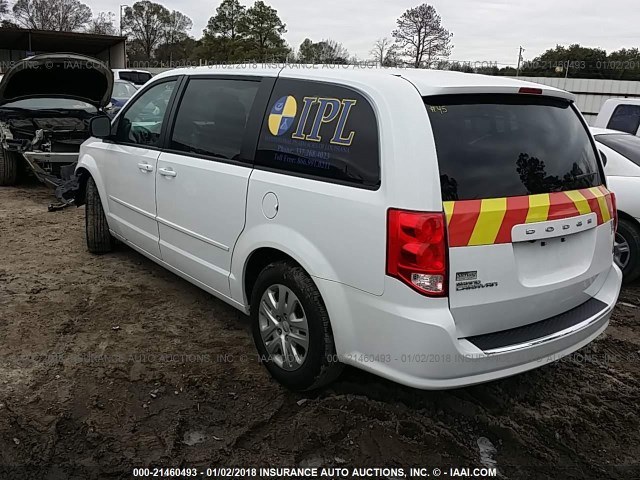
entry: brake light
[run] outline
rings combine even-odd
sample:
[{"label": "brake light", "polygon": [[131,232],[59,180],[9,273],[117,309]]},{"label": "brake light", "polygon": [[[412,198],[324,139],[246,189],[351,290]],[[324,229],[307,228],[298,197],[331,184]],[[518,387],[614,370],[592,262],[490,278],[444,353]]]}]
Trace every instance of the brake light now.
[{"label": "brake light", "polygon": [[446,296],[447,276],[447,253],[445,219],[443,213],[427,213],[390,209],[388,215],[387,275],[397,278],[415,290],[425,295],[442,297]]},{"label": "brake light", "polygon": [[612,211],[612,214],[614,222],[614,231],[617,231],[618,225],[618,218],[617,201],[615,193],[611,192],[610,191],[610,195],[613,213]]},{"label": "brake light", "polygon": [[524,94],[534,94],[541,95],[543,92],[543,90],[539,88],[525,87],[523,87],[519,89],[519,93]]}]

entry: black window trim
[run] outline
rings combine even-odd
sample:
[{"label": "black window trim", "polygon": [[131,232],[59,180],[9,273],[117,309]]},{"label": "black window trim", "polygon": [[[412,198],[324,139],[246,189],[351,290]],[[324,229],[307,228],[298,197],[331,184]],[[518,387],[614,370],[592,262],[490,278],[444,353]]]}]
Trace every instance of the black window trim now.
[{"label": "black window trim", "polygon": [[[259,139],[260,130],[262,126],[262,120],[266,114],[270,97],[276,82],[276,77],[266,77],[255,75],[239,75],[208,74],[204,75],[187,75],[172,106],[169,124],[161,143],[163,152],[186,157],[194,158],[250,168],[254,168],[256,151]],[[253,105],[249,114],[240,153],[240,160],[234,160],[210,155],[187,152],[171,148],[171,141],[175,127],[178,111],[190,81],[199,79],[249,81],[260,83],[259,88],[254,99]]]},{"label": "black window trim", "polygon": [[[640,105],[626,104],[623,103],[616,106],[610,117],[606,128],[630,134],[635,136],[640,131]],[[637,116],[639,120],[636,122],[635,131],[633,132],[627,132],[611,128],[611,124],[613,121],[617,111],[624,107],[635,107],[638,109],[639,113]]]},{"label": "black window trim", "polygon": [[382,179],[378,185],[366,185],[351,181],[338,179],[317,175],[294,172],[267,166],[254,165],[253,169],[257,170],[294,177],[326,183],[371,191],[377,191],[381,189]]},{"label": "black window trim", "polygon": [[[378,158],[379,180],[378,185],[367,185],[347,180],[335,179],[319,175],[307,174],[289,171],[274,167],[258,165],[254,163],[253,168],[257,170],[294,177],[295,177],[354,188],[371,191],[377,191],[381,189],[383,183],[381,130],[380,119],[374,103],[368,94],[350,85],[329,81],[323,81],[312,79],[278,76],[272,90],[277,86],[277,81],[283,80],[296,82],[315,83],[343,88],[355,92],[366,100],[371,108],[376,120],[376,126],[378,141]],[[257,149],[262,129],[262,125],[266,117],[267,113],[266,109],[260,123],[260,130],[258,131],[256,147],[254,154]],[[271,101],[272,91],[267,101]]]},{"label": "black window trim", "polygon": [[602,185],[606,188],[608,188],[607,179],[605,172],[605,166],[598,147],[595,137],[591,133],[590,128],[584,116],[580,111],[576,104],[574,100],[570,100],[570,106],[579,119],[585,130],[594,151],[599,174]]},{"label": "black window trim", "polygon": [[165,113],[161,127],[160,138],[157,146],[149,145],[143,145],[131,142],[118,141],[117,137],[119,122],[133,105],[135,105],[137,100],[127,105],[117,116],[112,123],[112,135],[109,139],[104,139],[103,142],[155,151],[162,151],[165,139],[168,122],[172,111],[174,107],[177,94],[184,82],[184,75],[163,78],[147,85],[135,97],[139,97],[143,95],[148,91],[153,88],[164,83],[176,82],[174,89],[169,100],[168,107]]}]

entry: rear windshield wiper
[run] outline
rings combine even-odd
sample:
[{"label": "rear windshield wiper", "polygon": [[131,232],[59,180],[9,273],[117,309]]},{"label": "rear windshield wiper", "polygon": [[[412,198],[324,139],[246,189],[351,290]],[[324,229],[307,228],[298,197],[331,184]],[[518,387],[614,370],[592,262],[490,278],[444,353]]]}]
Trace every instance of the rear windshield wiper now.
[{"label": "rear windshield wiper", "polygon": [[597,175],[597,172],[591,172],[593,173],[588,173],[577,175],[573,175],[573,179],[575,180],[579,180],[585,178],[593,177],[593,176]]}]

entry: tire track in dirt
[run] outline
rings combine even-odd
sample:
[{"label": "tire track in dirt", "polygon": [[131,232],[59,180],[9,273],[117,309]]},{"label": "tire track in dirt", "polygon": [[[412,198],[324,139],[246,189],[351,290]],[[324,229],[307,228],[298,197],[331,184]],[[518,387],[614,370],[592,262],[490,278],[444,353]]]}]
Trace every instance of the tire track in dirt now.
[{"label": "tire track in dirt", "polygon": [[640,456],[640,336],[640,286],[625,287],[607,334],[575,355],[533,372],[489,384],[445,392],[425,392],[409,389],[348,367],[337,383],[315,394],[291,394],[272,382],[257,361],[247,318],[127,248],[120,247],[112,254],[95,258],[86,252],[83,235],[83,208],[48,213],[45,206],[52,200],[47,189],[29,185],[18,188],[0,188],[0,464],[47,466],[45,471],[59,478],[129,478],[134,466],[282,465],[367,466],[481,466],[478,439],[486,438],[495,446],[497,466],[505,478],[565,478],[569,479],[640,478],[640,471],[612,468],[613,464],[637,469]]}]

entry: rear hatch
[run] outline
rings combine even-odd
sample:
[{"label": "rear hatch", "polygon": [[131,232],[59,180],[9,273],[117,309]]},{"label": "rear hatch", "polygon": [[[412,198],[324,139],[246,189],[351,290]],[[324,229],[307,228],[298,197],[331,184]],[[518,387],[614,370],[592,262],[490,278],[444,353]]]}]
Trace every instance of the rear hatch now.
[{"label": "rear hatch", "polygon": [[544,320],[566,312],[586,302],[599,290],[612,266],[613,226],[613,206],[596,153],[595,146],[582,119],[571,102],[565,99],[531,94],[465,94],[425,97],[425,102],[432,126],[438,157],[444,210],[446,215],[449,247],[449,292],[450,306],[460,337],[476,336],[515,328]]}]

